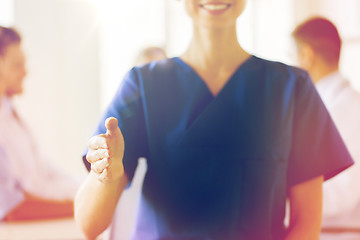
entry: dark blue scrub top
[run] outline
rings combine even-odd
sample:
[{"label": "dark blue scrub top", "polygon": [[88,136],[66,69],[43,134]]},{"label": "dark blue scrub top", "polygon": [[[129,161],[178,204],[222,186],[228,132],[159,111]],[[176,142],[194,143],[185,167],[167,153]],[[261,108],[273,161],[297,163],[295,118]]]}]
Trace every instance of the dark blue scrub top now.
[{"label": "dark blue scrub top", "polygon": [[140,210],[133,238],[138,239],[229,239],[264,240],[281,239],[285,232],[283,223],[285,210],[285,202],[289,187],[321,175],[328,179],[351,165],[353,162],[329,115],[306,72],[296,68],[252,56],[239,67],[216,97],[213,96],[203,81],[192,68],[179,58],[169,59],[134,68],[129,71],[99,124],[95,134],[105,133],[104,120],[112,115],[117,118],[125,140],[124,168],[129,178],[133,176],[139,157],[147,157],[148,169],[144,182]]}]

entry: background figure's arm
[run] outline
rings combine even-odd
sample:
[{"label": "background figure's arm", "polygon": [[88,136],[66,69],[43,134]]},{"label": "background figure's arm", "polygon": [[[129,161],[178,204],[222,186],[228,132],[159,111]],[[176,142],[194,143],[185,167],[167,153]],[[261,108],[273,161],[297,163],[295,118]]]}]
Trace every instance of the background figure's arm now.
[{"label": "background figure's arm", "polygon": [[7,221],[35,220],[44,219],[60,218],[69,217],[73,217],[73,201],[56,201],[39,198],[25,193],[25,199],[10,212],[5,216],[4,220]]},{"label": "background figure's arm", "polygon": [[121,194],[125,188],[129,181],[127,176],[124,171],[123,163],[122,163],[124,152],[124,140],[116,118],[108,118],[105,123],[107,130],[106,134],[103,134],[92,137],[89,142],[89,150],[86,157],[91,164],[91,171],[85,181],[80,188],[75,198],[75,219],[82,229],[86,236],[90,239],[94,239],[106,229],[110,225],[116,206]]},{"label": "background figure's arm", "polygon": [[300,239],[315,240],[319,239],[320,234],[321,230],[322,208],[322,191],[323,175],[309,180],[291,187],[289,191],[290,211],[290,222],[287,236],[286,236],[285,240],[295,240]]},{"label": "background figure's arm", "polygon": [[11,166],[10,161],[7,157],[6,151],[0,146],[0,221],[4,219],[10,212],[24,200],[25,196],[22,188],[20,184],[12,174],[10,167]]},{"label": "background figure's arm", "polygon": [[[23,201],[25,197],[23,192],[21,188],[15,184],[13,184],[10,182],[1,180],[0,183],[0,221],[4,219],[5,221],[7,216],[10,212],[11,212]],[[0,173],[1,175],[1,171],[0,169]]]}]

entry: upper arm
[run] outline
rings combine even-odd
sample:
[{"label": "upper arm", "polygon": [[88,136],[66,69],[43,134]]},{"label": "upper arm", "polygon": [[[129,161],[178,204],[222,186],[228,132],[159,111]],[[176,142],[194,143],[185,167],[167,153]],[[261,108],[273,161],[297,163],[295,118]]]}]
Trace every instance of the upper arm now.
[{"label": "upper arm", "polygon": [[307,181],[323,174],[325,181],[339,173],[353,164],[352,159],[330,115],[310,79],[303,76],[302,78],[299,78],[296,87],[296,94],[294,104],[293,120],[291,144],[292,144],[289,157],[288,174],[288,186],[289,188]]}]

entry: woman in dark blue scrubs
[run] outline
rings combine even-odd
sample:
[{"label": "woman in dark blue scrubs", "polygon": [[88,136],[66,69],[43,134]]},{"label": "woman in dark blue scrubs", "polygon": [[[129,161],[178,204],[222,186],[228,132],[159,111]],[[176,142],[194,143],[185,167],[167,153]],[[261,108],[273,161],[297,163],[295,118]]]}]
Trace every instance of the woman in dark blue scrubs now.
[{"label": "woman in dark blue scrubs", "polygon": [[[319,237],[321,222],[321,186],[323,182],[351,165],[352,161],[328,113],[320,99],[307,73],[299,69],[276,62],[268,61],[246,53],[238,43],[236,35],[236,20],[245,7],[245,0],[217,1],[185,0],[186,9],[193,21],[194,31],[193,38],[188,49],[182,56],[155,62],[130,70],[101,120],[94,136],[89,143],[86,163],[91,171],[79,192],[75,204],[76,218],[89,238],[93,238],[99,234],[109,225],[119,197],[133,176],[139,157],[147,157],[148,169],[144,182],[138,218],[132,239],[244,239],[248,240],[315,239]],[[290,203],[290,224],[288,228],[284,227],[285,206],[286,198]]]}]

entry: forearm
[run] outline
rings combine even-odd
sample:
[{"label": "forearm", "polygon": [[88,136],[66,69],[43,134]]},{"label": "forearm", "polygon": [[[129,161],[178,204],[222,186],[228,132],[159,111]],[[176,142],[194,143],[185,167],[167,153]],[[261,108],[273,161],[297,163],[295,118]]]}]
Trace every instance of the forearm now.
[{"label": "forearm", "polygon": [[289,192],[290,208],[290,222],[287,235],[284,240],[296,240],[300,239],[309,240],[318,240],[320,236],[321,229],[322,213],[322,190],[323,176],[320,176],[294,186],[290,188]]},{"label": "forearm", "polygon": [[49,219],[54,218],[73,217],[73,201],[55,201],[33,197],[27,195],[27,198],[22,202],[5,217],[4,221],[15,221],[28,220]]},{"label": "forearm", "polygon": [[97,175],[91,171],[85,181],[80,188],[75,199],[75,217],[76,221],[81,227],[84,232],[89,239],[94,239],[107,228],[110,224],[118,201],[122,192],[125,188],[128,182],[127,176],[125,174],[118,180],[111,183],[104,183],[98,180]]},{"label": "forearm", "polygon": [[309,218],[309,221],[300,221],[296,222],[292,227],[291,225],[284,240],[297,240],[301,239],[308,240],[318,240],[320,236],[320,227],[318,227],[318,224],[313,224],[313,220]]}]

